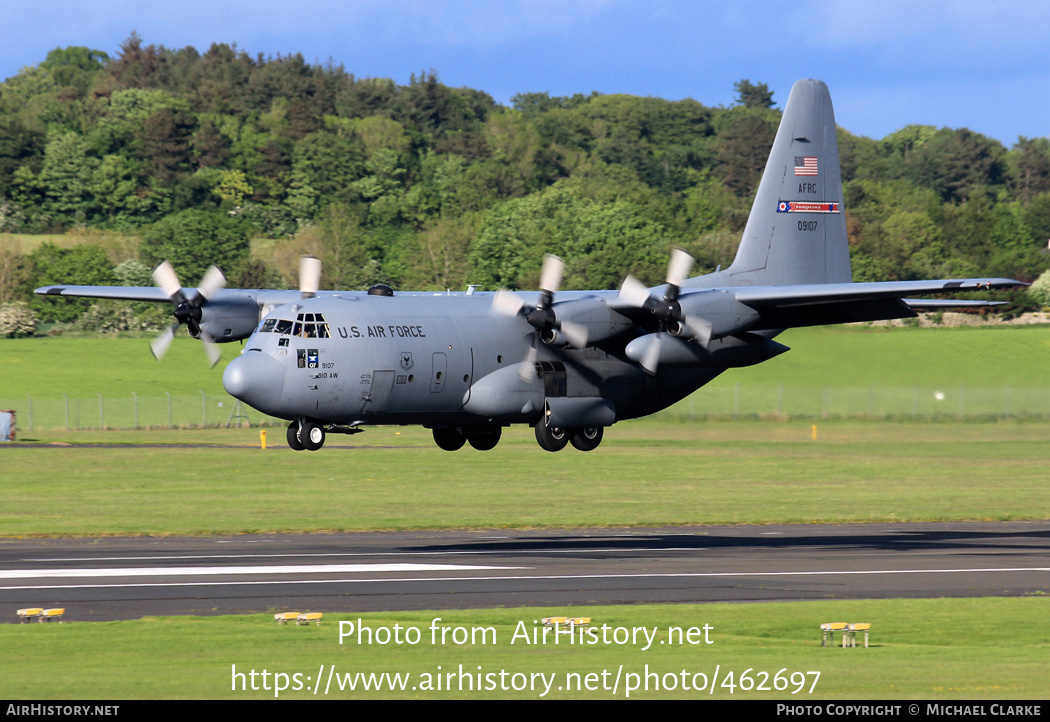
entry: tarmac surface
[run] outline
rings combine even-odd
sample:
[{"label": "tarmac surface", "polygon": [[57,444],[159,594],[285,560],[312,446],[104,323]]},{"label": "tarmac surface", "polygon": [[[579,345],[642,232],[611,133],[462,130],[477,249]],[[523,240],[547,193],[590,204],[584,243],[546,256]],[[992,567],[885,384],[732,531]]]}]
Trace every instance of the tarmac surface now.
[{"label": "tarmac surface", "polygon": [[669,603],[738,602],[880,598],[1014,596],[1050,593],[1050,520],[1033,522],[695,527],[609,529],[422,531],[270,536],[0,540],[0,618],[15,621],[18,607],[64,607],[66,621],[105,621],[159,615],[205,615],[287,611],[356,612],[494,607]]}]

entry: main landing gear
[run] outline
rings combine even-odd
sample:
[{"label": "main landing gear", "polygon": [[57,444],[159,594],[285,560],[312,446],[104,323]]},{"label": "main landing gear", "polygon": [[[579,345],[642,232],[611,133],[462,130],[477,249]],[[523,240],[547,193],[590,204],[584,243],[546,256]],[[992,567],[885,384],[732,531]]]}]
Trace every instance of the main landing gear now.
[{"label": "main landing gear", "polygon": [[541,420],[535,427],[535,436],[540,447],[547,451],[556,452],[563,449],[570,443],[579,451],[591,451],[598,447],[603,437],[603,427],[586,427],[575,429],[552,427],[548,426]]},{"label": "main landing gear", "polygon": [[434,442],[442,449],[448,451],[455,451],[461,449],[467,442],[475,449],[481,451],[487,451],[495,448],[501,437],[501,427],[490,427],[467,428],[459,427],[438,427],[433,429]]}]

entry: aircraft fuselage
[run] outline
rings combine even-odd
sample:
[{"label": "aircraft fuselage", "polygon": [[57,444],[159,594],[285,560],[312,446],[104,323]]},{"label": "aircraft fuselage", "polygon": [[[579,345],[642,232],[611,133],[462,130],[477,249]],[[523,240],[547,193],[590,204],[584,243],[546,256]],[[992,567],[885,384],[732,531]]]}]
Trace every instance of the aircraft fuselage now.
[{"label": "aircraft fuselage", "polygon": [[290,420],[308,418],[335,424],[501,425],[536,422],[547,399],[602,399],[609,403],[616,421],[648,414],[674,403],[716,376],[722,369],[669,368],[651,377],[623,354],[624,345],[638,334],[635,330],[584,349],[560,348],[538,343],[532,371],[523,373],[521,366],[535,340],[535,331],[522,318],[518,324],[491,316],[492,294],[398,294],[390,297],[347,294],[343,296],[307,299],[272,310],[245,344],[245,351],[229,365],[223,380],[231,394],[266,414]]}]

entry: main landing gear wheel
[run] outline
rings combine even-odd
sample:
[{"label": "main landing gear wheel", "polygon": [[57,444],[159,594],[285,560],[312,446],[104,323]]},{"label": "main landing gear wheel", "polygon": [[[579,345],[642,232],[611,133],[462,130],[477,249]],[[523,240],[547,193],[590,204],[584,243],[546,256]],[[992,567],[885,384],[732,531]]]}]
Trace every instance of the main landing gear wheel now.
[{"label": "main landing gear wheel", "polygon": [[603,436],[603,427],[585,427],[585,428],[573,430],[571,441],[572,446],[578,450],[583,451],[591,451],[598,447],[602,440]]},{"label": "main landing gear wheel", "polygon": [[312,422],[304,422],[299,433],[299,439],[303,446],[306,450],[315,451],[320,449],[324,445],[326,433],[323,427]]},{"label": "main landing gear wheel", "polygon": [[439,428],[434,428],[432,433],[436,444],[442,449],[446,451],[456,451],[462,448],[467,441],[467,437],[456,428],[444,427]]},{"label": "main landing gear wheel", "polygon": [[299,421],[292,421],[287,428],[287,443],[293,450],[300,451],[305,449],[299,438]]},{"label": "main landing gear wheel", "polygon": [[566,429],[554,427],[548,427],[542,419],[535,426],[535,431],[536,439],[541,448],[547,451],[554,452],[560,451],[566,446],[569,441],[569,434]]},{"label": "main landing gear wheel", "polygon": [[495,427],[494,429],[470,432],[467,436],[467,440],[474,449],[481,451],[487,451],[493,449],[498,443],[501,437],[501,427]]}]

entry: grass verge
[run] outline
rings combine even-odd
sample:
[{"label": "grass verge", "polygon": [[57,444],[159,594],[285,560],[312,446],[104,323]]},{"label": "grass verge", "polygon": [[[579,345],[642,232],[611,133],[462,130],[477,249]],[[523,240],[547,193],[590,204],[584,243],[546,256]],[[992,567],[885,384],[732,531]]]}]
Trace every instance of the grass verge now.
[{"label": "grass verge", "polygon": [[[0,679],[0,697],[36,699],[289,698],[538,698],[549,683],[546,698],[626,698],[648,698],[754,698],[799,703],[820,699],[1046,699],[1046,660],[1050,645],[1050,624],[1043,598],[876,600],[760,604],[651,605],[558,609],[531,608],[326,615],[321,626],[277,626],[271,616],[146,618],[138,621],[84,624],[0,626],[0,645],[12,661]],[[571,645],[564,636],[558,645],[526,643],[519,633],[533,634],[535,619],[566,613],[592,617],[597,642]],[[871,648],[822,648],[819,624],[832,621],[871,622]],[[356,630],[361,623],[375,635],[382,626],[391,635],[399,624],[403,643],[357,643]],[[401,673],[405,689],[390,690],[387,676],[382,689],[365,690],[359,674]],[[354,623],[354,633],[339,643],[340,620]],[[468,635],[477,627],[473,642],[453,643],[454,628]],[[633,642],[628,631],[643,627],[652,635],[651,647],[640,631]],[[439,630],[432,641],[430,626],[447,627],[444,645]],[[418,643],[406,643],[410,627],[419,630]],[[682,643],[669,635],[672,627],[682,628]],[[688,628],[699,630],[688,644]]]}]

